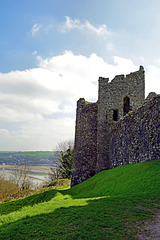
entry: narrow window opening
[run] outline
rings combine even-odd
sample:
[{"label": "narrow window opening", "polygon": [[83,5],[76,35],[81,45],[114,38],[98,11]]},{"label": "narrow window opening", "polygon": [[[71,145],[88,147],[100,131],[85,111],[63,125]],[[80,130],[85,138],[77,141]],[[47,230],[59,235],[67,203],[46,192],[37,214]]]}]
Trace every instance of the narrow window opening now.
[{"label": "narrow window opening", "polygon": [[108,119],[107,112],[106,113],[106,121]]},{"label": "narrow window opening", "polygon": [[123,100],[123,115],[126,115],[130,110],[130,101],[129,97],[126,96]]},{"label": "narrow window opening", "polygon": [[113,110],[113,121],[118,121],[118,110]]}]

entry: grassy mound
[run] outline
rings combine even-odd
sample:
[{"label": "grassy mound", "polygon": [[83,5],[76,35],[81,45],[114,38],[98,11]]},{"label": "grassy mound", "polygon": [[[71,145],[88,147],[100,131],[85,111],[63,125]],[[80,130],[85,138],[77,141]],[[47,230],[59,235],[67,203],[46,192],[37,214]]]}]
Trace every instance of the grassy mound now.
[{"label": "grassy mound", "polygon": [[70,190],[70,194],[81,197],[106,196],[106,195],[113,196],[122,196],[133,195],[139,196],[147,194],[152,195],[160,192],[160,179],[159,181],[160,173],[160,161],[154,161],[152,162],[140,163],[131,165],[121,166],[107,171],[103,171],[97,174],[90,179],[76,186]]},{"label": "grassy mound", "polygon": [[144,220],[152,217],[155,211],[160,208],[160,161],[154,161],[152,162],[142,163],[118,167],[111,170],[101,172],[84,182],[76,186],[71,189],[59,190],[48,188],[43,192],[19,200],[6,202],[0,204],[0,239],[68,239],[89,239],[134,239],[134,235],[137,230],[134,224],[136,222],[143,223]]}]

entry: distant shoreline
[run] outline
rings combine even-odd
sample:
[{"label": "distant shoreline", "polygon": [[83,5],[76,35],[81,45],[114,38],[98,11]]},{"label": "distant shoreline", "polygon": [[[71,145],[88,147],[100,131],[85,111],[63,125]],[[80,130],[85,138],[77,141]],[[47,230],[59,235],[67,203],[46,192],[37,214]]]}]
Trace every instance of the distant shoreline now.
[{"label": "distant shoreline", "polygon": [[[29,179],[31,179],[32,180],[34,185],[33,189],[37,187],[37,186],[41,186],[41,184],[43,185],[48,183],[47,176],[49,176],[50,168],[50,166],[42,165],[40,165],[35,166],[29,166],[29,170],[28,175]],[[15,170],[17,166],[15,165],[0,165],[0,176],[2,172],[2,176],[7,180],[10,179],[11,173],[11,172]],[[4,176],[3,174],[4,172]]]},{"label": "distant shoreline", "polygon": [[[50,166],[42,165],[38,166],[40,165],[33,166],[29,165],[30,171],[41,172],[48,173],[48,172],[50,168]],[[16,165],[0,165],[0,168],[8,168],[10,170],[14,169],[15,167],[16,169]]]},{"label": "distant shoreline", "polygon": [[[47,174],[49,172],[50,168],[50,166],[40,165],[41,166],[38,165],[36,166],[29,166],[30,170],[30,172],[35,172],[46,173]],[[4,168],[10,170],[14,170],[16,167],[16,165],[0,165],[0,169]]]}]

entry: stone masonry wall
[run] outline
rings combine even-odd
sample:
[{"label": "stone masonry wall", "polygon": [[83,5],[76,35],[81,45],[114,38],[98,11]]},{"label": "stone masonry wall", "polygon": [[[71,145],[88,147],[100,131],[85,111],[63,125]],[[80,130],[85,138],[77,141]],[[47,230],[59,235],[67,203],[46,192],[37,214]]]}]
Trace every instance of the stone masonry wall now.
[{"label": "stone masonry wall", "polygon": [[130,109],[135,110],[140,107],[144,103],[145,91],[145,81],[144,70],[141,65],[139,71],[134,72],[127,75],[126,76],[122,75],[115,76],[115,77],[110,83],[108,78],[104,78],[100,77],[99,80],[98,108],[98,116],[97,139],[97,159],[96,172],[98,172],[110,168],[112,164],[109,155],[111,129],[111,126],[116,123],[113,119],[114,109],[118,112],[117,120],[123,117],[124,113],[123,111],[124,103],[124,97],[128,97],[130,101]]},{"label": "stone masonry wall", "polygon": [[83,97],[77,103],[76,127],[75,136],[74,159],[71,187],[72,186],[76,185],[95,175],[98,172],[107,169],[113,168],[117,166],[141,162],[156,160],[160,160],[160,95],[157,96],[155,93],[150,93],[147,99],[144,101],[145,89],[145,79],[143,67],[140,67],[139,71],[125,75],[116,76],[110,83],[108,78],[99,78],[99,94],[97,103],[87,103]]},{"label": "stone masonry wall", "polygon": [[111,167],[116,167],[116,166],[129,164],[148,161],[156,160],[160,160],[160,96],[158,96],[149,101],[146,101],[143,106],[134,112],[130,112],[121,120],[116,123],[113,127],[112,131],[112,135],[110,143],[110,160],[112,164]]},{"label": "stone masonry wall", "polygon": [[89,178],[95,174],[95,170],[97,158],[97,103],[89,103],[85,101],[86,100],[82,98],[77,102],[76,133],[75,137],[74,158],[74,162],[71,186],[73,186]]}]

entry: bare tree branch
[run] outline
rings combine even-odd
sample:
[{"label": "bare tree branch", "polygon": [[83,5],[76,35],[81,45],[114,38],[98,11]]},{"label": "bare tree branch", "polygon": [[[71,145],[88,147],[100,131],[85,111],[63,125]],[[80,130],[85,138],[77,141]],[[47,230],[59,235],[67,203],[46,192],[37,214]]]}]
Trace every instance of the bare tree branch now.
[{"label": "bare tree branch", "polygon": [[74,145],[74,141],[72,139],[68,139],[70,140],[60,142],[57,144],[55,148],[56,152],[54,152],[54,156],[52,162],[50,166],[50,171],[48,175],[49,175],[49,179],[48,179],[50,182],[58,179],[61,177],[60,170],[59,172],[60,166],[62,170],[62,165],[60,159],[61,161],[62,155],[66,153],[68,149],[73,149]]},{"label": "bare tree branch", "polygon": [[25,164],[23,165],[16,165],[14,169],[11,172],[11,176],[10,181],[14,182],[16,184],[22,189],[30,189],[32,187],[32,183],[30,179],[29,178],[29,173],[31,170],[30,166],[29,166]]}]

